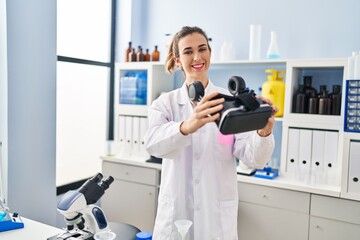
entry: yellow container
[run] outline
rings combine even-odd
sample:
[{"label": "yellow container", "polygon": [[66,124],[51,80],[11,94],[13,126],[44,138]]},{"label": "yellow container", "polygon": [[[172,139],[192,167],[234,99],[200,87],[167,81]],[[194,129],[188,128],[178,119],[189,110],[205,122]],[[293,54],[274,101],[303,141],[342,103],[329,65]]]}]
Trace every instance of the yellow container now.
[{"label": "yellow container", "polygon": [[272,69],[268,69],[265,71],[267,76],[268,81],[264,82],[262,85],[262,96],[271,100],[274,104],[276,106],[280,109],[279,110],[275,116],[279,117],[283,116],[284,110],[284,104],[285,88],[285,84],[283,80],[284,79],[285,71],[279,71]]}]

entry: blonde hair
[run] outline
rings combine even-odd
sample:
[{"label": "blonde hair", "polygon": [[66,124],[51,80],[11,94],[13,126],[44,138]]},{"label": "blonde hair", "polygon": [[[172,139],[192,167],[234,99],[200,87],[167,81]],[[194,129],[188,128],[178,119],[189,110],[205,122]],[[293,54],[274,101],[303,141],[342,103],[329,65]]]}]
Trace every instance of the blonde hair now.
[{"label": "blonde hair", "polygon": [[167,72],[171,73],[176,70],[177,66],[175,62],[174,57],[179,57],[179,49],[178,44],[180,40],[181,39],[186,36],[193,33],[198,33],[204,36],[207,42],[207,44],[210,50],[211,50],[206,33],[200,28],[195,26],[195,27],[184,26],[182,29],[175,34],[169,46],[168,52],[165,64],[165,68]]}]

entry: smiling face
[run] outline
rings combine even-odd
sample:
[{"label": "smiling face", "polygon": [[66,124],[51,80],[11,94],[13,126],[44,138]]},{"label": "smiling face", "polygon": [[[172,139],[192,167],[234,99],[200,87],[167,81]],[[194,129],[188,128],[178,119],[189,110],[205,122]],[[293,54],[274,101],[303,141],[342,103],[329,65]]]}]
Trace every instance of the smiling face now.
[{"label": "smiling face", "polygon": [[178,43],[179,56],[174,58],[177,65],[182,68],[185,74],[186,80],[187,85],[195,81],[201,81],[206,88],[208,81],[208,70],[210,65],[211,51],[209,48],[208,43],[205,37],[201,33],[194,32],[180,39]]}]

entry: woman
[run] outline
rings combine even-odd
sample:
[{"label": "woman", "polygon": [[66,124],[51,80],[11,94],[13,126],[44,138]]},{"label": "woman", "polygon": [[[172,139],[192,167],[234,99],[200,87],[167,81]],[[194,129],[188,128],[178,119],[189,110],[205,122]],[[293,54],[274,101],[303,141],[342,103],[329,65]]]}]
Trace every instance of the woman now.
[{"label": "woman", "polygon": [[[219,131],[214,121],[220,117],[219,111],[223,108],[224,99],[210,100],[219,93],[228,94],[227,90],[214,86],[208,78],[208,70],[210,65],[211,51],[206,34],[203,30],[197,27],[183,27],[174,37],[170,45],[165,68],[170,72],[174,71],[177,67],[181,68],[185,76],[185,82],[181,88],[162,95],[152,103],[148,113],[149,121],[149,128],[144,140],[149,154],[163,158],[158,208],[153,235],[153,239],[158,240],[178,239],[178,234],[174,222],[179,219],[187,219],[193,222],[188,234],[188,240],[208,240],[215,239],[232,240],[237,239],[237,218],[238,204],[236,158],[238,158],[251,168],[263,168],[271,156],[274,146],[272,131],[274,124],[274,114],[278,111],[273,105],[273,116],[269,118],[267,125],[262,129],[258,130],[224,137]],[[188,85],[197,80],[202,82],[205,89],[205,95],[199,103],[190,102],[188,95]],[[270,100],[262,99],[271,105]]]}]

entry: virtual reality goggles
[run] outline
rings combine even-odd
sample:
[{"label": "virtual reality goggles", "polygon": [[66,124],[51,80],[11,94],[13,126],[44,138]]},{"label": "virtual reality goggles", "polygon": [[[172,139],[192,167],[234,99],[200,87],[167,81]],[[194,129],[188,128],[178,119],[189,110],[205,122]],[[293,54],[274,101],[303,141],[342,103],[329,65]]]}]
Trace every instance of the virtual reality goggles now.
[{"label": "virtual reality goggles", "polygon": [[[255,130],[261,129],[267,124],[268,120],[272,113],[272,108],[266,103],[255,97],[256,95],[253,90],[246,89],[246,85],[244,79],[238,76],[232,76],[228,82],[228,90],[233,96],[221,94],[220,93],[212,99],[224,98],[226,100],[223,104],[224,108],[220,113],[220,118],[216,122],[219,129],[222,134],[233,134]],[[189,97],[191,101],[200,101],[205,93],[203,85],[200,81],[196,81],[189,85]]]}]

